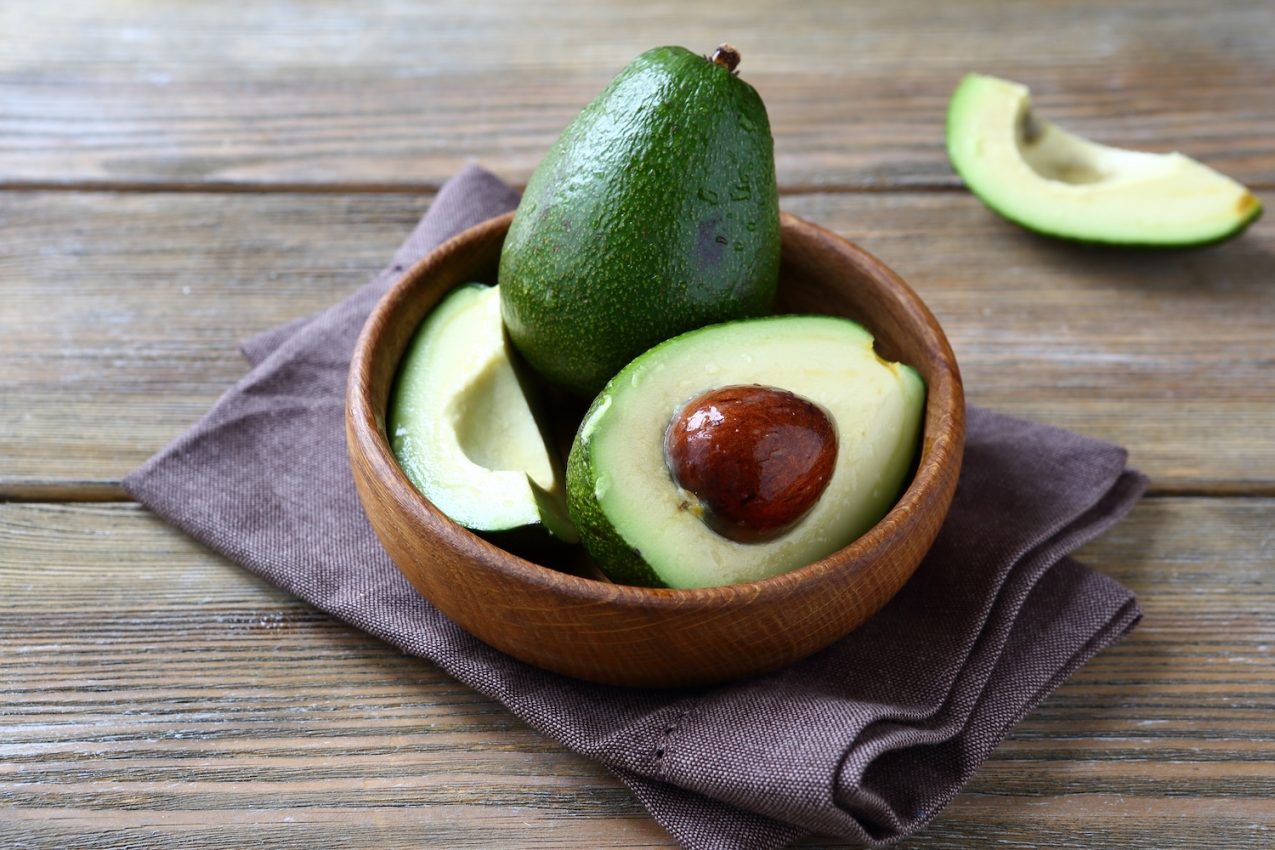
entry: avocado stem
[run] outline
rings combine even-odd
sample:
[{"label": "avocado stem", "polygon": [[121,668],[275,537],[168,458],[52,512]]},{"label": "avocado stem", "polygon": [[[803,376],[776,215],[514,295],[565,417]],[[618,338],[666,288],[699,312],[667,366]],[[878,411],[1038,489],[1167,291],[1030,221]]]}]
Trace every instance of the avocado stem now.
[{"label": "avocado stem", "polygon": [[728,43],[722,43],[716,49],[708,58],[712,63],[723,66],[730,72],[734,72],[739,64],[741,59],[741,55],[737,49]]}]

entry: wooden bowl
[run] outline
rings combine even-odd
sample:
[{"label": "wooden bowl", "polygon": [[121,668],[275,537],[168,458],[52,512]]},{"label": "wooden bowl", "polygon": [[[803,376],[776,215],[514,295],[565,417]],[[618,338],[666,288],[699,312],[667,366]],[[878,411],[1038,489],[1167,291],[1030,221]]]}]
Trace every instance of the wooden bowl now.
[{"label": "wooden bowl", "polygon": [[387,401],[402,352],[421,319],[450,288],[471,280],[495,281],[499,252],[513,214],[490,220],[457,236],[416,264],[373,310],[355,348],[347,389],[347,440],[355,480],[367,516],[390,556],[417,590],[457,624],[485,642],[535,666],[596,682],[637,686],[705,685],[766,672],[803,658],[847,634],[884,605],[907,581],[935,539],[956,488],[964,441],[963,390],[955,358],[939,325],[913,290],[877,259],[836,235],[788,214],[782,217],[782,265],[778,312],[830,313],[855,318],[875,334],[881,355],[911,364],[923,374],[928,386],[923,443],[916,474],[898,504],[873,529],[849,546],[814,564],[759,582],[700,589],[652,589],[618,585],[565,573],[512,555],[451,522],[414,488],[395,462],[385,431]]}]

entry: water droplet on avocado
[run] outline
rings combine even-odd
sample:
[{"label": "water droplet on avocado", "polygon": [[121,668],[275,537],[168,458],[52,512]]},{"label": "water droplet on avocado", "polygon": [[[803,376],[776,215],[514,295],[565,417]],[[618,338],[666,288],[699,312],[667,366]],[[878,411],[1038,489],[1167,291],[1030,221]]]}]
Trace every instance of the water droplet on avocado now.
[{"label": "water droplet on avocado", "polygon": [[702,187],[699,191],[698,196],[700,200],[709,203],[718,203],[718,196],[715,191],[707,187]]}]

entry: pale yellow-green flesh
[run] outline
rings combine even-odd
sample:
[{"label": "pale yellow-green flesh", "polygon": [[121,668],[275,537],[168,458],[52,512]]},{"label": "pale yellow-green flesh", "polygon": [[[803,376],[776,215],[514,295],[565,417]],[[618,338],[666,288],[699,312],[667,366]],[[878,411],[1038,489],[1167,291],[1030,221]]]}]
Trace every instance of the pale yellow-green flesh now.
[{"label": "pale yellow-green flesh", "polygon": [[[776,332],[775,320],[733,323],[690,335],[656,349],[660,357],[643,356],[613,381],[593,415],[582,426],[581,438],[588,441],[596,471],[595,495],[612,526],[671,587],[713,586],[762,579],[811,563],[847,545],[877,522],[896,500],[917,448],[925,391],[923,382],[912,368],[884,362],[873,352],[871,336],[855,323],[821,317],[782,317],[790,325],[783,335]],[[813,509],[792,530],[772,541],[758,544],[735,543],[708,528],[693,510],[678,509],[688,495],[674,484],[667,470],[663,450],[665,429],[674,413],[688,400],[712,388],[751,384],[782,388],[821,405],[832,417],[839,439],[834,475]]]},{"label": "pale yellow-green flesh", "polygon": [[390,407],[389,432],[394,453],[411,481],[433,504],[459,524],[476,530],[497,531],[541,523],[541,510],[529,479],[544,491],[562,493],[561,475],[548,449],[513,366],[502,325],[497,287],[466,286],[451,293],[425,318],[405,353]]},{"label": "pale yellow-green flesh", "polygon": [[969,74],[954,93],[948,117],[947,145],[954,166],[974,192],[997,212],[1030,228],[1075,239],[1111,243],[1181,245],[1212,241],[1237,231],[1260,213],[1260,202],[1241,184],[1179,153],[1155,154],[1105,147],[1069,133],[1032,113],[1028,88],[996,77]]}]

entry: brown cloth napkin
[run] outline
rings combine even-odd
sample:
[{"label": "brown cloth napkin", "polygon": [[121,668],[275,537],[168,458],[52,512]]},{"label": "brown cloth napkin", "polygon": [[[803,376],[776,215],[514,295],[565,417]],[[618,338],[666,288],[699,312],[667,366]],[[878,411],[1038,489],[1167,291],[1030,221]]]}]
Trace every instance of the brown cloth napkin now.
[{"label": "brown cloth napkin", "polygon": [[349,471],[343,435],[343,388],[354,341],[374,301],[409,265],[452,234],[515,206],[517,194],[485,170],[472,165],[447,184],[387,269],[339,305],[251,340],[243,348],[255,365],[194,427],[125,480],[127,491],[159,515],[208,546],[338,618],[440,666],[452,676],[502,703],[537,730],[612,769],[685,848],[778,848],[813,831],[875,844],[892,842],[916,831],[940,812],[1015,723],[1088,659],[1129,631],[1141,616],[1129,591],[1066,556],[1117,521],[1144,490],[1145,478],[1127,468],[1123,449],[1056,429],[972,408],[963,473],[949,517],[925,562],[899,596],[858,631],[804,662],[759,679],[692,691],[633,690],[588,684],[529,667],[471,638],[415,593],[384,553],[363,515]]}]

